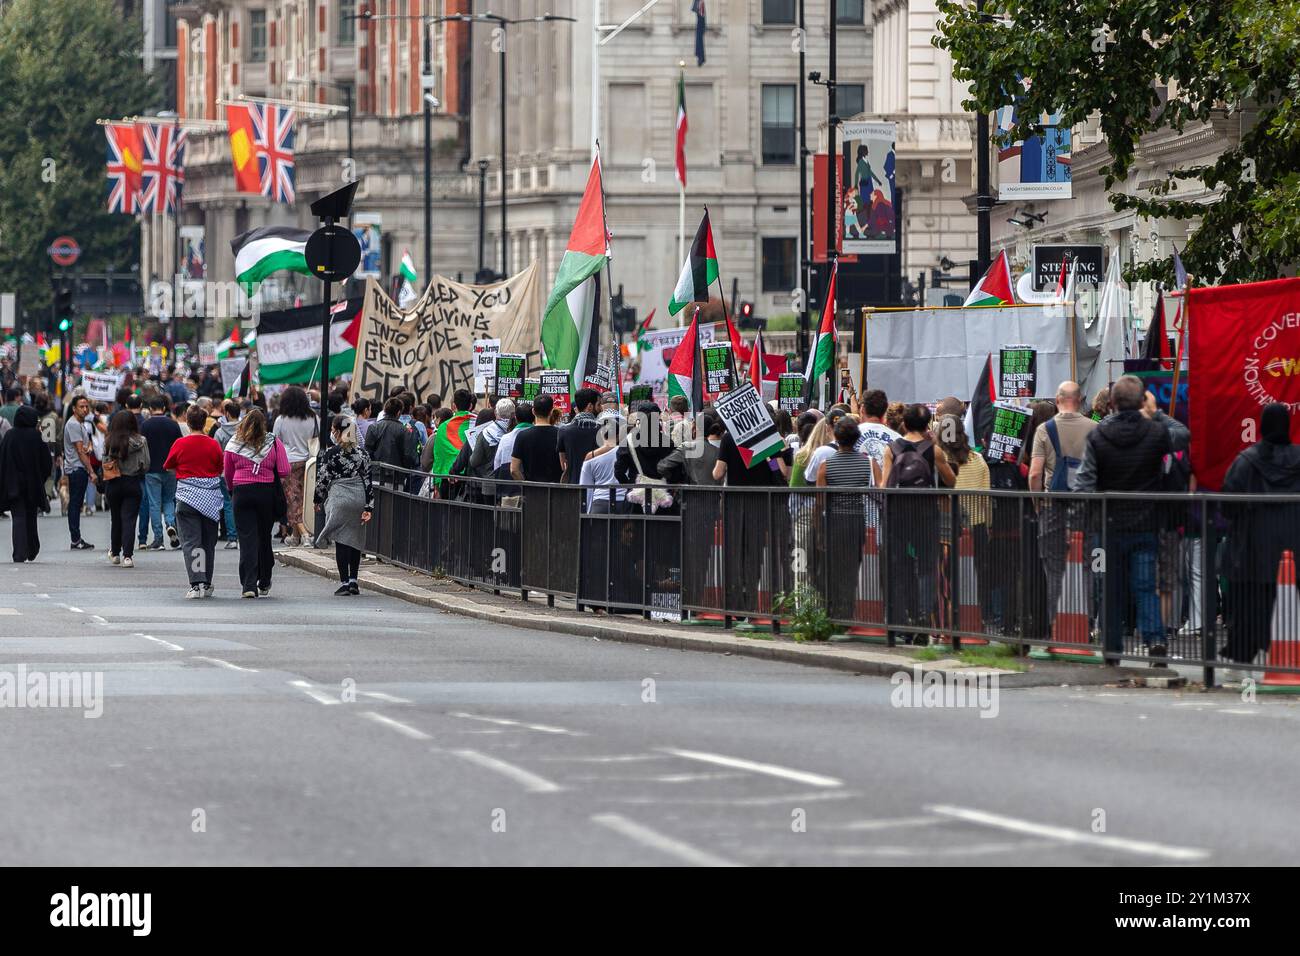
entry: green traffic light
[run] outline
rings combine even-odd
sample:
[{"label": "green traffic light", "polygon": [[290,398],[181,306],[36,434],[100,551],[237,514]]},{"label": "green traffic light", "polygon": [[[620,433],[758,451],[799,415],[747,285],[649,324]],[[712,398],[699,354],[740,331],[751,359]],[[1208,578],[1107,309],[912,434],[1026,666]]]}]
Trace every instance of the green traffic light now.
[{"label": "green traffic light", "polygon": [[65,318],[60,321],[58,327],[60,332],[67,332],[71,327],[71,319]]}]

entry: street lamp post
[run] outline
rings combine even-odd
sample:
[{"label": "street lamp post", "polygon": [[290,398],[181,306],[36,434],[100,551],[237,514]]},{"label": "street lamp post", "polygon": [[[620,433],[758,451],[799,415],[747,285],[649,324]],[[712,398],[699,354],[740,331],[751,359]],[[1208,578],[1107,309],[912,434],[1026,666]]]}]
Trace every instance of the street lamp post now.
[{"label": "street lamp post", "polygon": [[478,235],[478,274],[475,281],[483,282],[482,275],[485,270],[485,226],[486,204],[486,173],[490,163],[485,159],[481,159],[477,162],[479,173],[479,212]]},{"label": "street lamp post", "polygon": [[798,327],[798,352],[801,362],[806,362],[808,346],[809,322],[808,302],[809,280],[809,243],[807,163],[808,152],[806,138],[807,127],[805,83],[806,47],[805,7],[804,0],[799,0],[798,11],[799,53],[799,114],[800,118],[799,149],[800,228],[799,239],[799,286],[801,291],[799,304]]}]

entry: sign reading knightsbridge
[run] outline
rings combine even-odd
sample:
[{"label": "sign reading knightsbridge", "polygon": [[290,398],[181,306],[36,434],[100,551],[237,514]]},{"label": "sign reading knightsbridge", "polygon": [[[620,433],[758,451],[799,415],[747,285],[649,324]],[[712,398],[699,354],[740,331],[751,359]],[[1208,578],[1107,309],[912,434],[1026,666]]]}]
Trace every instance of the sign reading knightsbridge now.
[{"label": "sign reading knightsbridge", "polygon": [[537,263],[502,282],[483,285],[463,284],[442,276],[435,276],[423,296],[403,311],[374,280],[367,280],[352,381],[353,393],[381,400],[397,385],[407,386],[421,402],[436,394],[448,401],[455,388],[474,389],[475,364],[474,341],[485,339],[499,339],[501,352],[526,354],[529,372],[540,370],[540,318],[543,302]]}]

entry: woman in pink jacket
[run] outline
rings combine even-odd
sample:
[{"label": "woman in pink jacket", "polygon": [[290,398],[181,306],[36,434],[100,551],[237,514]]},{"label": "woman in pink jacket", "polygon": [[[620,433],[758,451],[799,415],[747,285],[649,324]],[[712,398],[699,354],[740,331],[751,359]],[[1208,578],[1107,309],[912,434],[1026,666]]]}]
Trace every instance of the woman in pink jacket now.
[{"label": "woman in pink jacket", "polygon": [[224,479],[232,494],[239,550],[239,572],[243,598],[255,598],[269,594],[273,567],[272,532],[276,517],[276,484],[289,473],[290,467],[284,445],[267,430],[264,413],[255,407],[244,417],[224,450],[223,461]]}]

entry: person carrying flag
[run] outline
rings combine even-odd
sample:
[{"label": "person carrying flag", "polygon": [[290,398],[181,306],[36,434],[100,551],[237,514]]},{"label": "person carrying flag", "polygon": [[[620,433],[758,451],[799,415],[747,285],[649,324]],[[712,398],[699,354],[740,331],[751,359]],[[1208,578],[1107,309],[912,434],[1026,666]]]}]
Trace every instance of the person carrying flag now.
[{"label": "person carrying flag", "polygon": [[474,425],[474,416],[471,410],[475,402],[475,395],[466,388],[458,388],[453,395],[452,402],[455,410],[453,415],[436,428],[430,440],[433,446],[433,457],[430,472],[436,479],[442,479],[450,474],[452,465],[464,444],[466,431]]}]

